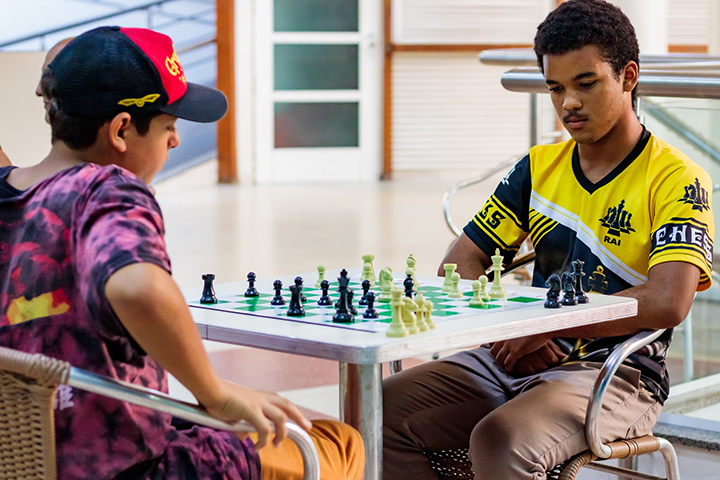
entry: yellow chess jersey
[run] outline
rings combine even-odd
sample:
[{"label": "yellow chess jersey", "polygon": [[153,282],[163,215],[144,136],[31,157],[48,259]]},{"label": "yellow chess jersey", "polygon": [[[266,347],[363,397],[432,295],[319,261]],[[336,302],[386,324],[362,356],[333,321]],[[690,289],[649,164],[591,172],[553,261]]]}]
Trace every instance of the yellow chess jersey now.
[{"label": "yellow chess jersey", "polygon": [[[571,262],[578,259],[585,261],[583,284],[586,291],[611,294],[645,283],[651,267],[663,262],[678,261],[692,263],[700,269],[701,275],[697,290],[702,291],[710,287],[714,229],[711,202],[712,182],[705,171],[675,148],[644,130],[639,142],[623,162],[598,183],[593,184],[585,177],[580,167],[576,143],[572,140],[562,143],[534,147],[505,177],[480,211],[463,230],[482,250],[491,255],[498,246],[509,263],[523,241],[530,236],[536,252],[533,286],[544,287],[548,276],[571,270]],[[575,343],[571,357],[603,360],[619,339],[595,339]],[[660,362],[672,336],[668,331],[647,355]],[[666,383],[664,372],[655,370],[657,383]]]}]

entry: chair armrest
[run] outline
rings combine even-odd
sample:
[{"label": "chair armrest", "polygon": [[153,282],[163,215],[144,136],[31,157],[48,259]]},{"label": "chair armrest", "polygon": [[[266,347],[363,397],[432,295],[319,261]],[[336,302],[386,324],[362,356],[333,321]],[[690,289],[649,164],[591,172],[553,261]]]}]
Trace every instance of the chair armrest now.
[{"label": "chair armrest", "polygon": [[604,397],[612,378],[622,363],[629,355],[658,338],[665,330],[643,331],[638,333],[618,346],[610,355],[604,363],[595,382],[588,404],[585,425],[585,434],[586,440],[593,454],[600,458],[609,458],[612,452],[608,446],[602,443],[600,436],[600,418]]},{"label": "chair armrest", "polygon": [[[188,421],[216,429],[240,432],[255,432],[254,427],[247,422],[243,421],[232,424],[219,420],[209,415],[202,407],[174,399],[161,392],[76,368],[72,366],[66,383],[72,387],[102,395],[170,414]],[[320,476],[320,467],[318,454],[315,445],[307,433],[302,428],[289,421],[286,425],[288,432],[288,437],[297,444],[303,460],[305,480],[318,480]]]}]

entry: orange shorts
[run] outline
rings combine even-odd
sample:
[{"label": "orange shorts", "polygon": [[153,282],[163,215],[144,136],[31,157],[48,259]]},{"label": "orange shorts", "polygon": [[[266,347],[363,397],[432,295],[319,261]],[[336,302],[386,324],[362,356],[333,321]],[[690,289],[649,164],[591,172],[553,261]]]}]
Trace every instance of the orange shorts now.
[{"label": "orange shorts", "polygon": [[[321,480],[361,480],[363,476],[365,457],[363,440],[358,432],[347,424],[325,420],[315,420],[309,434],[316,446],[319,455]],[[292,440],[286,439],[278,448],[270,443],[259,451],[261,466],[261,480],[303,480],[303,464],[299,449]],[[250,434],[253,441],[257,440],[256,434]]]}]

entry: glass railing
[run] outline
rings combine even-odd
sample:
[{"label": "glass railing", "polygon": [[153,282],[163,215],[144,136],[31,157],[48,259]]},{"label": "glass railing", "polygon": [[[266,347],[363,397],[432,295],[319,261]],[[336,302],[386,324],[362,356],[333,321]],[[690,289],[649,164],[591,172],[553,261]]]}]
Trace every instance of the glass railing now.
[{"label": "glass railing", "polygon": [[[48,28],[12,38],[6,38],[0,35],[0,52],[47,50],[62,39],[79,35],[83,32],[102,25],[119,25],[125,27],[150,28],[168,35],[172,38],[186,76],[193,82],[208,86],[216,86],[216,9],[214,0],[162,0],[146,1],[135,0],[123,3],[98,2],[93,5],[76,6],[77,2],[65,2],[71,11],[66,18],[78,18],[74,23],[46,18],[51,12],[38,11],[37,23]],[[180,121],[176,124],[182,140],[179,147],[172,150],[163,169],[155,178],[156,183],[217,156],[216,123],[203,124]]]}]

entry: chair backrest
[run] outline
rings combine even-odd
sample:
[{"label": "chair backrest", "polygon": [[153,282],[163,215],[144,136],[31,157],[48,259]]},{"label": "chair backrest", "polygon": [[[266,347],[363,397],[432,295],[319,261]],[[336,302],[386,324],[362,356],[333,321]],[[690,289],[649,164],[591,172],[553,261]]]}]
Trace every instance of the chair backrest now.
[{"label": "chair backrest", "polygon": [[32,355],[0,347],[0,480],[30,479],[56,480],[56,468],[53,405],[56,388],[69,373],[70,365],[66,363],[40,355]]}]

